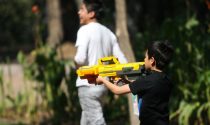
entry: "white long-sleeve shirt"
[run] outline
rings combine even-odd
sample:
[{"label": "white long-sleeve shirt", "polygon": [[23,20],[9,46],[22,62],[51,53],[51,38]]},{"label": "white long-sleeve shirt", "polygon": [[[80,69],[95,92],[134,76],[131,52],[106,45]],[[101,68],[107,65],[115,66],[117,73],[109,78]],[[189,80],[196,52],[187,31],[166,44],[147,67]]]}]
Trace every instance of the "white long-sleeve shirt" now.
[{"label": "white long-sleeve shirt", "polygon": [[[117,57],[121,64],[122,63],[126,63],[127,61],[118,44],[116,36],[107,28],[101,24],[96,22],[92,22],[88,24],[81,27],[78,32],[77,35],[77,39],[76,43],[77,51],[74,59],[77,64],[82,65],[87,65],[89,66],[96,65],[99,58],[110,56],[114,56]],[[90,86],[90,84],[86,81],[88,80],[81,80],[78,76],[76,83],[76,85],[77,87],[82,86]]]}]

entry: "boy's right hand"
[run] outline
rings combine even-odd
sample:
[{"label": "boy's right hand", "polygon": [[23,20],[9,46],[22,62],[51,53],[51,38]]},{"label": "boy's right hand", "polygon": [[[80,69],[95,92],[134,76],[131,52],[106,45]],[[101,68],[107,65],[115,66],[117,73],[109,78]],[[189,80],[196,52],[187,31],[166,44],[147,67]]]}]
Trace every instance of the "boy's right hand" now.
[{"label": "boy's right hand", "polygon": [[99,84],[103,84],[103,83],[105,79],[103,77],[99,76],[96,78],[96,83]]}]

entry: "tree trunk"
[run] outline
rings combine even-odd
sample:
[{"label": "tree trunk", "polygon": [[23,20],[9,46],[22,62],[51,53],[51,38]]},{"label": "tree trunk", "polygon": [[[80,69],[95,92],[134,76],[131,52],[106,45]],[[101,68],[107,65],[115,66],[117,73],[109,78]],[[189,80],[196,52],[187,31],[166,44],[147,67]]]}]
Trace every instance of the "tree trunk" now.
[{"label": "tree trunk", "polygon": [[47,10],[48,14],[47,12],[48,18],[48,30],[49,36],[48,34],[47,42],[49,46],[54,47],[60,43],[63,38],[63,33],[61,19],[60,5],[59,0],[47,0]]},{"label": "tree trunk", "polygon": [[[122,49],[122,50],[127,58],[129,62],[135,62],[135,59],[133,51],[130,43],[128,31],[127,26],[127,22],[126,5],[125,0],[115,0],[116,16],[116,35],[117,35],[120,46]],[[128,94],[129,107],[130,117],[130,121],[131,125],[135,125],[139,124],[138,116],[134,115],[133,105],[132,98],[132,94]]]}]

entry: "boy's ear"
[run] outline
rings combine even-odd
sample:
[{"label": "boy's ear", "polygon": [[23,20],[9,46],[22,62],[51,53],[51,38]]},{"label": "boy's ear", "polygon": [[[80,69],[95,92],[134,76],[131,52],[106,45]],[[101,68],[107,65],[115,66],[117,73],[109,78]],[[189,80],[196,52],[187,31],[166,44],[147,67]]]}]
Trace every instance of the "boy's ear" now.
[{"label": "boy's ear", "polygon": [[93,11],[89,12],[88,14],[90,18],[91,19],[95,18],[95,12]]},{"label": "boy's ear", "polygon": [[155,61],[154,57],[151,57],[150,60],[151,65],[154,66],[155,65]]}]

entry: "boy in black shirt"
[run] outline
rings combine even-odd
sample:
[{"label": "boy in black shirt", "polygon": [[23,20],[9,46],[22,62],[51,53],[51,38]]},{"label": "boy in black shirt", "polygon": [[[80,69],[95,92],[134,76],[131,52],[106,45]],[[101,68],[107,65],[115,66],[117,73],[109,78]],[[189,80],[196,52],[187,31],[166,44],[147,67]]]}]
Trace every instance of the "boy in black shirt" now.
[{"label": "boy in black shirt", "polygon": [[114,84],[113,84],[102,77],[98,76],[99,77],[95,80],[98,84],[102,84],[102,83],[114,93],[117,94],[123,94],[132,92],[135,96],[137,94],[139,98],[142,98],[142,103],[139,118],[141,122],[140,125],[169,125],[169,112],[168,108],[169,98],[172,87],[172,83],[168,76],[163,72],[163,69],[167,66],[171,59],[173,54],[173,49],[172,45],[167,42],[162,42],[156,41],[149,45],[145,54],[145,60],[144,58],[145,65],[145,69],[150,72],[147,76],[143,77],[141,77],[135,81],[131,82],[122,86],[118,86]]}]

